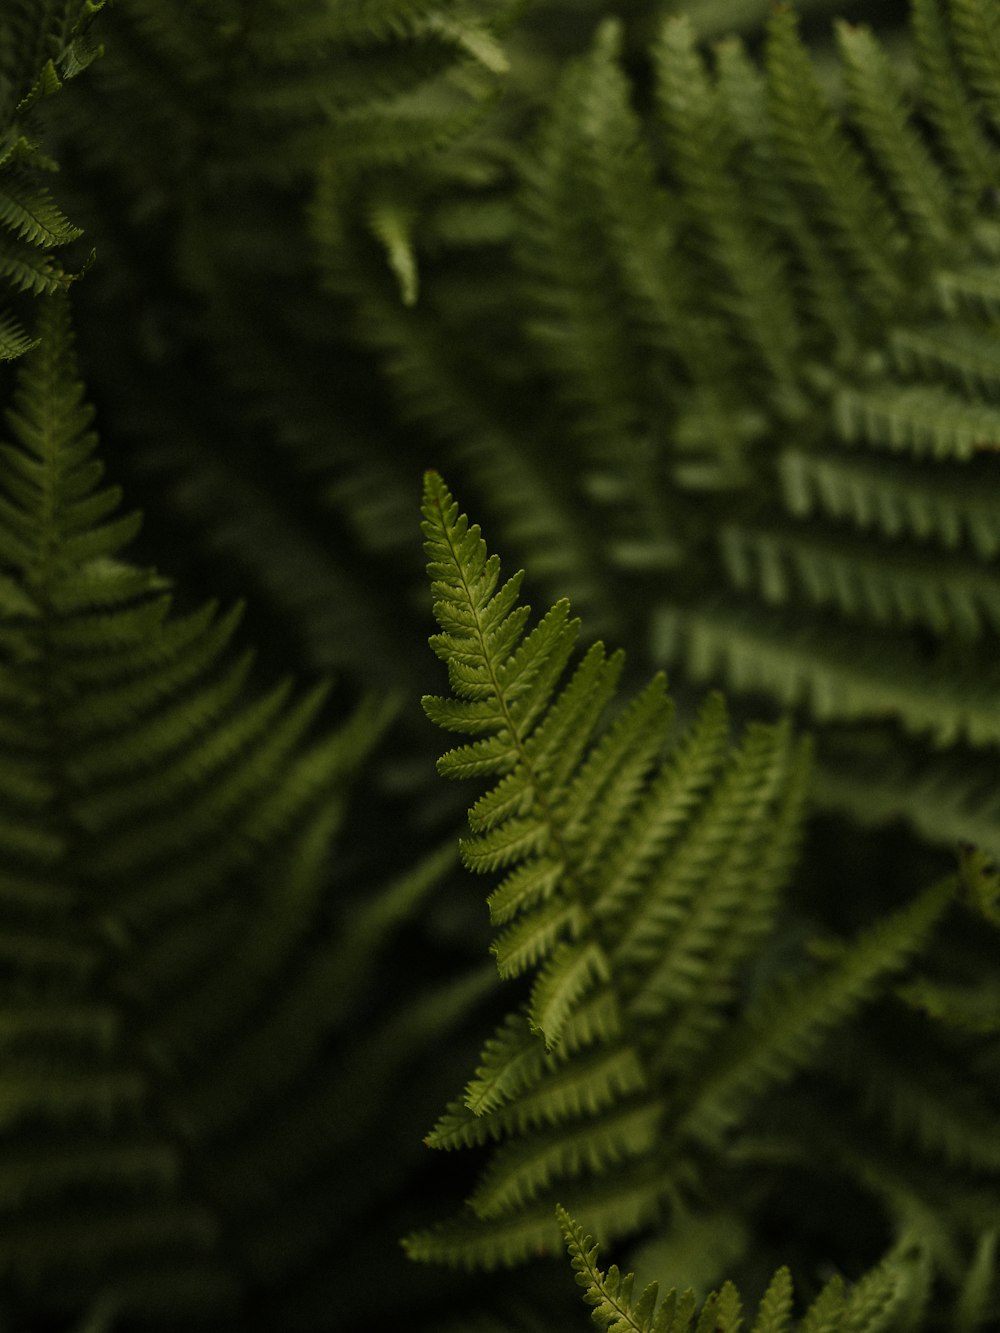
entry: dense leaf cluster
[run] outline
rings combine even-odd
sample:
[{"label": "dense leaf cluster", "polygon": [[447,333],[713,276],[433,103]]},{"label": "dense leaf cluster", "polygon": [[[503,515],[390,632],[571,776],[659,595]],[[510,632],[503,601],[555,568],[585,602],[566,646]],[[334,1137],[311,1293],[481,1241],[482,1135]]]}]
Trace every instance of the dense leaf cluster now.
[{"label": "dense leaf cluster", "polygon": [[[801,0],[795,7],[740,0],[12,0],[0,13],[0,945],[0,1331],[567,1333],[593,1323],[614,1333],[982,1333],[999,1325],[1000,885],[1000,19],[992,0]],[[449,486],[523,571],[507,575]],[[598,1267],[598,1244],[631,1270]]]}]

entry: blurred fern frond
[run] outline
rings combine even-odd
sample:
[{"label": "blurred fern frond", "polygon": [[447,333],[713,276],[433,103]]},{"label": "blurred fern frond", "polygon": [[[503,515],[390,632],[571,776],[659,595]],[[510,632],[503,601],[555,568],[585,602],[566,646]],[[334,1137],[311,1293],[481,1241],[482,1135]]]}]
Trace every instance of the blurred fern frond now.
[{"label": "blurred fern frond", "polygon": [[[325,686],[294,696],[287,682],[260,694],[249,689],[250,654],[231,651],[240,611],[172,614],[168,582],[122,555],[139,530],[136,514],[118,515],[120,491],[102,484],[91,415],[75,375],[65,298],[42,302],[37,346],[22,362],[0,479],[0,722],[5,744],[0,769],[0,1124],[3,1309],[67,1313],[101,1298],[122,1318],[228,1321],[251,1299],[280,1311],[287,1282],[301,1303],[304,1267],[336,1234],[335,1214],[372,1206],[372,1175],[347,1187],[343,1161],[379,1126],[378,1108],[425,1044],[455,1022],[484,990],[481,976],[456,977],[395,1019],[371,1009],[370,982],[380,955],[452,863],[438,853],[347,914],[329,907],[332,842],[343,827],[349,791],[392,713],[371,699],[335,727],[324,721]],[[372,1027],[362,1047],[350,1035],[361,1005]],[[336,1206],[328,1184],[332,1171],[344,1187]]]},{"label": "blurred fern frond", "polygon": [[23,303],[17,299],[20,294],[50,294],[66,287],[73,277],[54,252],[79,238],[83,232],[66,218],[50,192],[46,179],[60,167],[42,148],[43,134],[36,109],[38,103],[59,91],[66,80],[76,77],[100,53],[90,29],[105,0],[65,0],[56,5],[17,7],[0,20],[0,281],[4,293],[0,305],[0,361],[15,360],[34,344],[23,323]]}]

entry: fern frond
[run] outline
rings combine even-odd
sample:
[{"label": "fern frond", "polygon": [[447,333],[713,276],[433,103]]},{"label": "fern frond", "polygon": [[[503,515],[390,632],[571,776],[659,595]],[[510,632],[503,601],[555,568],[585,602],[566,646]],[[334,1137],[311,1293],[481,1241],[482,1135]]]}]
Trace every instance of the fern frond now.
[{"label": "fern frond", "polygon": [[[737,1288],[729,1281],[701,1302],[692,1290],[681,1293],[674,1287],[661,1296],[658,1282],[652,1282],[634,1297],[634,1274],[622,1275],[616,1265],[604,1272],[598,1266],[599,1247],[565,1207],[559,1206],[556,1213],[578,1285],[583,1289],[583,1299],[592,1309],[592,1320],[610,1333],[739,1333],[744,1326],[743,1306]],[[797,1325],[801,1333],[888,1333],[903,1309],[919,1318],[926,1300],[913,1300],[920,1266],[909,1256],[892,1254],[879,1266],[864,1276],[845,1297],[842,1279],[835,1277],[828,1281]],[[792,1279],[787,1267],[774,1273],[761,1299],[751,1333],[791,1333]]]},{"label": "fern frond", "polygon": [[[824,330],[824,336],[840,346],[849,346],[858,338],[857,313],[845,291],[840,257],[835,248],[828,246],[794,183],[789,178],[775,134],[771,109],[771,76],[757,68],[741,42],[730,40],[719,45],[717,61],[718,92],[726,105],[730,121],[744,138],[738,168],[745,194],[744,203],[748,245],[768,236],[780,256],[784,248],[790,252],[783,268],[774,270],[775,278],[783,276],[802,325],[798,337],[804,356],[811,337],[810,323]],[[799,420],[805,407],[798,388],[774,404],[783,417]],[[796,283],[791,266],[800,267],[801,275]]]},{"label": "fern frond", "polygon": [[660,1217],[663,1197],[683,1184],[690,1185],[691,1164],[678,1165],[677,1178],[670,1178],[647,1162],[619,1164],[613,1171],[599,1178],[563,1183],[561,1189],[520,1211],[490,1220],[479,1219],[470,1213],[453,1221],[411,1233],[402,1242],[409,1257],[419,1262],[443,1264],[473,1270],[507,1267],[556,1253],[560,1243],[560,1228],[553,1212],[560,1196],[568,1199],[574,1213],[591,1219],[594,1230],[609,1238],[634,1235]]},{"label": "fern frond", "polygon": [[0,223],[13,231],[18,238],[36,246],[57,246],[71,242],[83,234],[82,230],[70,224],[47,192],[32,186],[26,178],[12,175],[4,179],[0,201]]},{"label": "fern frond", "polygon": [[731,1120],[740,1118],[744,1097],[759,1098],[765,1089],[785,1082],[801,1064],[814,1059],[817,1048],[832,1027],[841,1025],[867,1001],[890,974],[903,966],[920,948],[953,899],[956,885],[949,878],[925,890],[914,902],[863,932],[836,965],[802,985],[778,988],[730,1034],[729,1055],[712,1070],[679,1121],[681,1132],[711,1141],[724,1132]]},{"label": "fern frond", "polygon": [[793,1300],[793,1284],[791,1274],[786,1267],[776,1271],[762,1297],[751,1333],[789,1333]]},{"label": "fern frond", "polygon": [[[1000,375],[997,371],[997,353],[1000,341],[988,326],[936,322],[893,330],[890,336],[889,349],[899,370],[904,374],[942,377],[972,395],[994,399],[1000,389]],[[933,400],[929,405],[933,411]]]},{"label": "fern frond", "polygon": [[1000,127],[1000,78],[996,75],[1000,65],[1000,29],[995,12],[982,0],[951,0],[950,10],[958,53],[971,83],[982,102],[984,110],[995,129]]},{"label": "fern frond", "polygon": [[1000,626],[1000,584],[979,562],[944,557],[938,552],[918,558],[915,554],[873,550],[870,543],[846,540],[837,533],[828,533],[814,523],[808,532],[775,529],[749,530],[727,525],[718,536],[727,571],[734,588],[757,591],[764,602],[779,606],[795,601],[818,606],[833,606],[851,619],[883,625],[922,625],[944,637],[975,639]]},{"label": "fern frond", "polygon": [[945,177],[913,124],[900,82],[887,53],[868,28],[840,23],[836,27],[837,42],[843,57],[846,87],[855,119],[891,187],[897,205],[913,233],[936,246],[946,242],[954,227],[950,192]]},{"label": "fern frond", "polygon": [[[654,1284],[644,1289],[633,1313],[631,1306],[633,1274],[623,1278],[616,1267],[605,1275],[595,1266],[599,1249],[561,1207],[557,1213],[565,1238],[578,1284],[585,1289],[584,1301],[593,1307],[592,1318],[614,1333],[626,1333],[627,1329],[639,1333],[649,1333],[654,1327],[653,1317],[659,1289]],[[662,1310],[656,1326],[661,1329],[667,1326],[667,1318],[672,1318],[672,1311],[664,1319]]]},{"label": "fern frond", "polygon": [[[646,394],[641,360],[633,354],[629,299],[620,300],[621,286],[633,287],[640,257],[622,275],[616,246],[610,246],[586,213],[574,207],[581,178],[594,185],[602,202],[618,187],[647,211],[653,175],[627,103],[627,89],[614,57],[622,35],[610,22],[601,28],[591,57],[568,70],[564,95],[558,102],[525,188],[522,234],[532,308],[530,334],[542,358],[554,370],[570,418],[591,463],[599,462],[613,449],[624,451],[630,465],[644,430],[640,406]],[[626,253],[632,230],[619,200],[609,221],[611,233]],[[662,224],[644,246],[643,259],[657,243]],[[646,290],[660,277],[654,268],[643,282]]]},{"label": "fern frond", "polygon": [[834,417],[840,439],[852,446],[860,441],[876,447],[898,451],[912,451],[915,457],[929,456],[938,460],[967,460],[980,451],[994,451],[1000,447],[1000,411],[988,403],[970,404],[968,400],[934,386],[891,386],[865,391],[841,390],[834,403]]},{"label": "fern frond", "polygon": [[901,292],[899,229],[887,200],[877,189],[861,158],[839,124],[819,84],[811,61],[798,35],[796,19],[790,9],[775,10],[768,32],[767,58],[768,104],[777,150],[795,186],[804,193],[813,217],[822,220],[830,229],[839,250],[856,274],[863,275],[869,300],[884,310]]},{"label": "fern frond", "polygon": [[[636,997],[635,1012],[657,1026],[665,1015],[676,1015],[670,1031],[660,1041],[656,1056],[656,1070],[685,1075],[704,1059],[725,1023],[727,1011],[736,998],[745,961],[764,941],[777,908],[777,898],[796,861],[809,786],[810,752],[802,749],[786,769],[761,760],[745,765],[743,777],[758,777],[760,785],[752,800],[743,806],[746,823],[737,833],[710,880],[695,894],[688,921],[666,945],[650,979]],[[762,816],[777,783],[787,783],[788,800],[775,816],[771,839],[763,854],[745,829]],[[753,883],[753,891],[736,910],[732,889],[744,875]],[[712,956],[713,967],[702,974],[697,963],[704,956]]]},{"label": "fern frond", "polygon": [[722,982],[721,952],[739,929],[739,917],[748,928],[750,915],[760,911],[765,930],[771,916],[770,891],[775,886],[758,883],[756,893],[742,899],[747,878],[755,878],[758,822],[789,778],[785,766],[787,733],[762,727],[749,730],[746,742],[683,835],[660,857],[646,904],[637,903],[630,920],[622,925],[614,954],[625,975],[634,961],[649,968],[633,998],[634,1012],[658,1024],[671,1009],[691,1001],[700,981],[697,958],[714,957],[713,982]]},{"label": "fern frond", "polygon": [[17,359],[33,344],[20,323],[17,293],[51,294],[67,286],[72,276],[58,261],[53,251],[78,239],[83,231],[69,223],[40,177],[57,169],[57,164],[42,153],[36,138],[35,103],[59,91],[65,81],[79,74],[99,52],[89,33],[93,20],[104,6],[104,0],[63,0],[60,4],[42,6],[14,18],[11,29],[1,29],[0,82],[0,287],[16,295],[12,308],[8,295],[0,312],[0,360]]},{"label": "fern frond", "polygon": [[921,71],[924,110],[934,128],[942,149],[962,183],[961,192],[966,208],[995,175],[996,152],[985,133],[977,107],[961,74],[939,0],[912,0],[911,12],[914,40]]},{"label": "fern frond", "polygon": [[[586,1213],[620,1232],[669,1194],[684,1163],[657,1163],[657,1153],[668,1105],[650,1078],[672,1076],[704,1048],[733,998],[745,960],[771,923],[797,840],[805,789],[805,753],[793,747],[787,728],[751,728],[741,748],[729,755],[727,719],[720,699],[710,698],[686,740],[668,755],[663,744],[673,711],[658,678],[600,731],[622,663],[595,644],[560,689],[578,627],[562,601],[530,629],[517,597],[522,577],[501,581],[500,567],[436,474],[426,476],[423,528],[439,626],[431,646],[446,661],[457,700],[425,699],[425,711],[448,727],[487,737],[446,755],[438,768],[448,776],[492,776],[500,781],[469,812],[474,834],[461,842],[467,867],[504,876],[489,902],[498,933],[493,949],[502,977],[535,972],[526,1008],[506,1020],[487,1044],[462,1106],[454,1103],[426,1140],[434,1147],[497,1145],[470,1204],[480,1228],[416,1234],[405,1242],[412,1256],[464,1262],[511,1262],[545,1234],[527,1223],[560,1188],[572,1187]],[[605,1193],[627,1166],[647,1181],[623,1214],[622,1199]]]},{"label": "fern frond", "polygon": [[161,576],[125,562],[137,523],[115,514],[120,494],[102,483],[90,413],[76,378],[67,308],[61,296],[42,305],[39,347],[22,362],[0,485],[0,561],[6,590],[0,621],[4,665],[0,720],[6,742],[0,772],[0,948],[5,976],[0,991],[0,1149],[7,1164],[1,1202],[5,1291],[34,1309],[67,1316],[106,1293],[128,1318],[226,1320],[248,1289],[247,1272],[259,1288],[285,1281],[288,1269],[333,1234],[334,1219],[296,1231],[290,1250],[279,1247],[287,1198],[314,1176],[328,1177],[345,1146],[328,1132],[336,1112],[345,1142],[365,1141],[374,1107],[413,1075],[411,1061],[458,1022],[492,982],[480,973],[434,991],[403,1015],[402,1027],[367,1034],[366,1061],[348,1057],[349,1076],[328,1066],[330,1037],[349,1028],[386,944],[455,860],[453,849],[438,852],[332,929],[328,896],[330,844],[344,821],[347,789],[392,715],[384,704],[365,703],[335,731],[321,723],[324,688],[292,700],[287,685],[255,697],[246,690],[248,660],[230,652],[239,616],[209,608],[174,617]]},{"label": "fern frond", "polygon": [[662,1110],[656,1102],[633,1104],[626,1103],[572,1125],[565,1124],[505,1143],[492,1157],[468,1203],[477,1217],[487,1221],[519,1213],[525,1206],[551,1194],[554,1181],[577,1177],[600,1177],[633,1160],[648,1158],[657,1140]]},{"label": "fern frond", "polygon": [[736,163],[746,146],[739,140],[749,127],[734,118],[725,95],[731,91],[711,82],[696,50],[694,27],[683,19],[667,20],[654,51],[659,106],[668,136],[672,162],[710,261],[723,279],[712,284],[716,299],[776,382],[778,395],[792,390],[794,360],[799,348],[801,329],[793,306],[784,258],[763,226],[753,232],[746,226],[746,202]]},{"label": "fern frond", "polygon": [[984,494],[975,477],[963,469],[946,470],[939,467],[912,468],[902,477],[895,465],[879,458],[850,456],[838,452],[821,455],[790,449],[781,453],[779,467],[785,505],[790,513],[801,520],[819,511],[859,530],[875,530],[890,538],[912,537],[921,542],[933,541],[946,551],[968,546],[982,559],[991,559],[1000,549],[1000,520],[991,496]]},{"label": "fern frond", "polygon": [[[924,658],[914,649],[903,650],[894,635],[869,631],[865,638],[857,626],[831,640],[827,625],[814,618],[797,617],[792,626],[772,611],[760,610],[751,618],[743,607],[726,602],[693,613],[663,612],[654,626],[654,643],[660,658],[674,658],[678,641],[682,640],[688,669],[695,680],[728,678],[737,690],[769,694],[787,708],[804,704],[818,721],[847,723],[866,719],[899,722],[908,733],[930,736],[942,746],[967,738],[975,746],[989,746],[1000,740],[993,699],[992,680],[981,672],[964,676],[957,671],[928,671]],[[878,654],[869,651],[877,638]]]}]

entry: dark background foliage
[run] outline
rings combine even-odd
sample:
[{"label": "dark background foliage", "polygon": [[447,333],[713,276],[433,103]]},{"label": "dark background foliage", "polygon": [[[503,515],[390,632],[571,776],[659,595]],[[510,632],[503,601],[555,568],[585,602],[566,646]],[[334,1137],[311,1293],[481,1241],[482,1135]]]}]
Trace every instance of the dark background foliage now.
[{"label": "dark background foliage", "polygon": [[[512,569],[525,566],[536,607],[568,595],[588,638],[626,646],[630,685],[666,662],[684,719],[708,682],[731,692],[737,716],[776,716],[787,709],[820,735],[816,806],[780,935],[760,969],[800,966],[813,933],[850,934],[952,867],[957,839],[1000,846],[996,724],[976,735],[968,716],[996,697],[996,556],[961,554],[979,619],[970,633],[956,632],[952,605],[939,617],[813,601],[793,575],[773,597],[757,573],[737,574],[721,535],[739,529],[797,539],[774,461],[789,442],[811,455],[847,450],[833,423],[836,393],[888,380],[891,338],[927,325],[942,272],[995,261],[972,233],[996,225],[996,199],[982,192],[929,248],[904,218],[912,285],[890,313],[838,257],[827,305],[810,313],[799,270],[787,282],[803,341],[783,399],[735,310],[722,242],[704,240],[718,182],[697,180],[707,137],[691,166],[658,110],[656,45],[667,15],[689,14],[701,51],[737,32],[754,59],[766,60],[764,0],[564,1],[328,5],[319,0],[229,0],[167,7],[155,0],[117,0],[94,20],[104,54],[37,109],[59,206],[83,233],[62,252],[69,273],[96,259],[70,291],[80,373],[96,408],[102,460],[144,522],[128,556],[173,578],[175,611],[246,599],[237,642],[255,646],[255,682],[334,680],[316,727],[337,728],[374,694],[392,715],[356,773],[316,931],[339,941],[384,885],[453,843],[467,802],[433,774],[440,743],[418,708],[422,693],[439,690],[417,523],[421,474],[439,468]],[[318,1064],[354,1105],[310,1126],[335,1142],[308,1188],[282,1202],[302,1230],[302,1251],[259,1284],[246,1251],[231,1259],[244,1292],[211,1328],[570,1330],[585,1323],[567,1266],[543,1261],[513,1275],[465,1275],[408,1264],[397,1238],[469,1192],[470,1168],[428,1155],[420,1138],[472,1069],[483,1033],[511,1004],[481,969],[489,936],[480,890],[445,853],[353,1000],[345,1030],[325,1036]],[[763,1106],[762,1138],[817,1112],[814,1157],[775,1175],[761,1164],[745,1197],[705,1200],[686,1249],[676,1234],[631,1251],[642,1275],[707,1287],[733,1272],[755,1296],[778,1263],[789,1263],[808,1298],[834,1267],[854,1278],[874,1264],[899,1232],[900,1191],[923,1184],[909,1216],[938,1215],[958,1284],[997,1185],[975,1154],[954,1194],[937,1151],[962,1125],[878,1084],[879,1061],[916,1059],[928,1037],[913,1013],[891,1014],[844,1038],[829,1060],[868,1088],[817,1076]],[[908,98],[927,82],[906,29],[908,4],[799,0],[800,33],[867,175],[881,191],[886,176],[830,28],[834,15],[874,26]],[[995,942],[970,918],[950,920],[923,983],[995,989]],[[805,644],[804,684],[756,669],[754,652],[691,649],[717,605],[750,637],[770,627],[787,660]],[[900,687],[889,707],[871,708],[838,678],[823,703],[814,629],[835,642],[847,678],[857,663]],[[652,316],[636,292],[661,259],[654,201],[675,231],[677,305]],[[746,255],[757,262],[754,209],[775,205],[747,143],[722,156],[747,205]],[[24,1294],[14,1279],[2,1329],[68,1328],[84,1311]],[[940,552],[837,529],[820,514],[849,557],[932,567]],[[48,52],[66,5],[23,2],[10,10],[23,55],[32,31]],[[1000,503],[995,456],[949,459],[947,481]],[[944,1086],[969,1054],[949,1033],[926,1056]],[[981,1049],[969,1100],[996,1086],[996,1048]],[[954,321],[991,337],[997,303],[984,275],[983,312]],[[967,392],[973,406],[995,412],[996,374]],[[649,153],[650,191],[624,194],[641,153]],[[928,465],[902,448],[893,461],[907,485]],[[768,243],[784,255],[794,242],[771,218]],[[905,1155],[917,1142],[934,1161],[908,1172]],[[3,401],[10,401],[19,363],[2,369]],[[914,697],[942,719],[912,723]],[[92,1328],[119,1327],[97,1300]],[[981,129],[996,162],[997,119]],[[133,1319],[177,1327],[158,1310]],[[14,298],[30,328],[31,293]],[[645,253],[630,244],[647,220]]]}]

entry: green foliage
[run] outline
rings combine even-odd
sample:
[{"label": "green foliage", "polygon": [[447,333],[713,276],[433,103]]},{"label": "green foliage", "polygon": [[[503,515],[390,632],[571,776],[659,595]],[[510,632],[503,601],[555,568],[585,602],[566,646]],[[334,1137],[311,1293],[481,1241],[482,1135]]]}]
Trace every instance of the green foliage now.
[{"label": "green foliage", "polygon": [[[983,306],[994,262],[996,148],[989,138],[991,45],[983,6],[913,5],[917,90],[928,89],[925,104],[903,86],[886,53],[867,29],[838,25],[843,107],[834,112],[785,11],[770,23],[763,73],[752,70],[737,46],[720,47],[713,80],[707,76],[686,35],[667,44],[690,52],[729,136],[727,153],[708,201],[717,211],[741,181],[737,233],[744,246],[759,244],[761,229],[785,264],[768,277],[768,300],[791,314],[770,323],[793,331],[770,344],[796,346],[794,394],[784,393],[761,432],[759,486],[752,506],[735,498],[714,531],[721,581],[730,590],[659,616],[659,651],[686,659],[694,676],[725,676],[739,689],[765,693],[840,728],[835,745],[821,742],[819,795],[864,817],[904,812],[931,836],[992,840],[992,814],[975,814],[956,785],[949,794],[938,751],[962,743],[993,752],[997,739],[991,724],[994,573],[983,517],[994,480],[991,311]],[[845,728],[884,723],[882,755],[867,754],[866,782],[859,781],[858,749],[845,750]],[[899,780],[903,768],[941,772],[940,798],[931,810],[918,782]],[[730,323],[749,341],[766,337],[769,324],[733,307]],[[705,160],[710,141],[688,113],[683,129],[690,157]],[[679,66],[661,60],[661,81],[669,87],[681,83]],[[845,763],[854,763],[852,783],[839,780]],[[923,131],[917,111],[933,124],[933,137]],[[706,207],[692,195],[685,210]]]},{"label": "green foliage", "polygon": [[[568,1333],[587,1324],[560,1249],[566,1237],[597,1320],[610,1328],[988,1330],[1000,1324],[996,1221],[1000,1207],[997,755],[1000,42],[991,0],[533,0],[9,0],[0,16],[0,397],[8,409],[0,494],[0,1328],[19,1333],[382,1329]],[[536,622],[443,487],[451,477],[548,611]],[[436,695],[414,512],[421,474],[438,628],[452,691]],[[455,784],[438,783],[420,699],[453,740],[439,771],[479,783],[464,838]],[[621,1248],[622,1269],[601,1274],[589,1234]]]},{"label": "green foliage", "polygon": [[36,107],[89,65],[98,51],[89,32],[93,18],[102,8],[105,0],[65,0],[62,4],[17,7],[0,21],[0,280],[4,286],[0,304],[0,361],[16,359],[34,344],[20,321],[15,293],[51,294],[65,287],[72,278],[53,251],[79,238],[83,233],[62,214],[45,182],[45,175],[58,170],[58,163],[42,151],[40,127]]},{"label": "green foliage", "polygon": [[[830,1279],[800,1320],[792,1325],[793,1281],[787,1267],[775,1272],[762,1297],[750,1333],[791,1333],[793,1326],[805,1333],[867,1333],[913,1329],[924,1312],[928,1292],[919,1254],[894,1255],[860,1281],[848,1295],[839,1276]],[[559,1219],[578,1285],[584,1290],[584,1301],[592,1307],[592,1321],[612,1333],[739,1333],[744,1326],[744,1310],[736,1287],[728,1282],[701,1303],[690,1289],[682,1294],[671,1288],[661,1300],[656,1282],[649,1284],[633,1302],[634,1273],[623,1277],[615,1266],[605,1273],[596,1266],[599,1248],[564,1209],[558,1209]]]},{"label": "green foliage", "polygon": [[843,947],[834,965],[813,977],[772,983],[752,1006],[738,1004],[748,961],[770,934],[799,836],[806,783],[805,751],[782,728],[754,727],[731,754],[721,699],[710,698],[686,739],[668,748],[671,709],[659,677],[602,729],[622,662],[595,643],[560,690],[579,628],[559,602],[528,632],[529,609],[518,602],[521,574],[500,583],[500,565],[434,472],[425,478],[423,530],[438,625],[430,644],[447,665],[454,698],[424,697],[424,710],[440,727],[480,738],[447,752],[437,763],[443,777],[500,779],[471,808],[461,856],[470,871],[503,875],[488,900],[497,935],[491,948],[502,978],[535,973],[529,997],[487,1043],[474,1077],[427,1138],[430,1147],[449,1149],[497,1144],[468,1203],[472,1216],[453,1225],[409,1236],[406,1245],[413,1258],[492,1267],[552,1249],[554,1200],[564,1198],[604,1236],[634,1233],[698,1183],[694,1144],[718,1153],[746,1125],[753,1108],[821,1054],[830,1031],[844,1024],[926,940],[954,893],[948,879]]},{"label": "green foliage", "polygon": [[[305,1182],[344,1172],[340,1156],[371,1132],[361,1107],[401,1074],[407,1061],[482,989],[478,979],[454,983],[375,1027],[373,1043],[358,1051],[349,1028],[386,940],[437,883],[452,859],[438,854],[335,925],[325,908],[331,843],[344,823],[349,789],[388,720],[385,708],[369,701],[335,729],[322,720],[325,687],[292,699],[288,685],[248,694],[249,655],[230,650],[239,615],[212,606],[173,616],[165,580],[121,557],[138,530],[137,515],[116,516],[120,490],[102,486],[91,417],[74,376],[65,300],[52,296],[42,305],[38,347],[23,361],[0,478],[3,661],[0,859],[3,1072],[0,1076],[2,1264],[12,1309],[70,1311],[103,1294],[119,1316],[229,1315],[251,1291],[280,1310],[282,1282],[333,1237],[344,1198],[305,1200]],[[340,1054],[332,1069],[321,1053],[339,1032]],[[339,1107],[335,1136],[323,1128]],[[300,1326],[291,1304],[285,1327]]]}]

